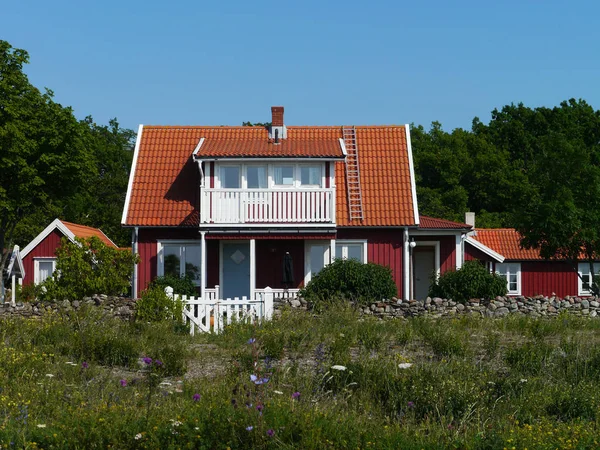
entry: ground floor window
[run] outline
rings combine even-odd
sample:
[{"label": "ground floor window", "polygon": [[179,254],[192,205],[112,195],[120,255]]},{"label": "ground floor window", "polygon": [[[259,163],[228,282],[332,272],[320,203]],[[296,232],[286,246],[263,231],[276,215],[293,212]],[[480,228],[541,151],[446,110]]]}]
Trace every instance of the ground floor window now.
[{"label": "ground floor window", "polygon": [[39,284],[43,283],[47,278],[51,277],[53,273],[56,268],[56,258],[34,258],[34,283]]},{"label": "ground floor window", "polygon": [[193,280],[196,285],[200,285],[201,273],[201,243],[193,241],[186,242],[178,241],[162,241],[158,243],[157,259],[158,263],[157,272],[158,276],[172,275],[178,277],[188,276]]},{"label": "ground floor window", "polygon": [[[581,262],[578,264],[579,280],[579,289],[578,295],[592,295],[591,286],[593,280],[592,275],[590,271],[590,266],[589,262]],[[600,263],[593,263],[593,271],[595,276],[600,275]]]},{"label": "ground floor window", "polygon": [[335,250],[335,258],[350,259],[355,259],[363,263],[367,263],[367,241],[357,240],[346,240],[342,241],[336,241]]},{"label": "ground floor window", "polygon": [[521,295],[521,267],[520,263],[496,263],[496,273],[507,279],[507,286],[508,294],[513,295]]}]

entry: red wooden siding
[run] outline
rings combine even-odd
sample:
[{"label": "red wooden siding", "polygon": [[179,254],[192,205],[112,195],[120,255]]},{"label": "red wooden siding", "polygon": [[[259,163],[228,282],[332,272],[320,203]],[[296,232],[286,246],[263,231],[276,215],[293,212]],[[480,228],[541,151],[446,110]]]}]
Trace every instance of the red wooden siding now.
[{"label": "red wooden siding", "polygon": [[368,252],[367,257],[367,261],[390,267],[393,277],[398,289],[398,295],[402,296],[402,285],[403,275],[402,271],[403,249],[403,230],[362,230],[340,229],[337,234],[337,239],[341,240],[350,239],[366,239]]},{"label": "red wooden siding", "polygon": [[486,262],[489,261],[495,261],[491,257],[478,249],[469,244],[465,243],[464,246],[464,260],[466,261],[477,260]]},{"label": "red wooden siding", "polygon": [[570,265],[566,263],[545,261],[521,262],[521,294],[525,296],[545,295],[548,296],[555,294],[561,298],[567,295],[576,296],[578,293],[578,277]]},{"label": "red wooden siding", "polygon": [[455,269],[456,265],[456,241],[454,235],[448,236],[414,236],[415,241],[440,241],[440,273],[442,274],[449,270]]},{"label": "red wooden siding", "polygon": [[23,284],[34,283],[34,258],[43,257],[56,257],[55,251],[60,245],[61,238],[64,236],[61,232],[55,229],[30,252],[23,260],[24,269],[26,274],[23,280]]},{"label": "red wooden siding", "polygon": [[304,279],[304,240],[256,240],[256,288],[263,288],[268,286],[274,288],[285,288],[282,282],[283,272],[283,259],[286,252],[289,252],[293,262],[295,286],[286,286],[296,288],[302,286]]}]

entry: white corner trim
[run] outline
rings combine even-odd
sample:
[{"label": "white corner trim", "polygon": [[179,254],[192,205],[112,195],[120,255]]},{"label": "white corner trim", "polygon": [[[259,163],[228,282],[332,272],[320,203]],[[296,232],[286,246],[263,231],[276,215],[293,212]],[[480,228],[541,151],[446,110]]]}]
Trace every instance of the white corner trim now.
[{"label": "white corner trim", "polygon": [[25,278],[25,271],[24,266],[22,260],[20,249],[18,245],[14,245],[9,262],[8,267],[6,271],[9,276],[13,270],[14,265],[15,261],[19,269],[20,278]]},{"label": "white corner trim", "polygon": [[75,242],[75,235],[57,218],[50,224],[28,244],[21,252],[21,258],[24,258],[38,245],[54,230],[57,229],[67,237],[71,242]]},{"label": "white corner trim", "polygon": [[405,128],[407,147],[408,158],[409,162],[410,175],[412,198],[415,224],[419,226],[419,215],[416,188],[415,174],[414,169],[412,147],[410,133],[410,128],[409,124],[405,124]]},{"label": "white corner trim", "polygon": [[504,263],[505,257],[486,246],[473,238],[469,236],[464,241],[470,244],[477,249],[481,251],[494,259],[500,263]]},{"label": "white corner trim", "polygon": [[139,152],[142,136],[143,128],[143,124],[139,124],[138,133],[136,141],[132,164],[130,174],[125,202],[121,222],[122,225],[126,223],[131,195],[132,191],[132,187],[136,169]]},{"label": "white corner trim", "polygon": [[205,139],[203,136],[199,141],[192,154],[195,158],[196,157],[199,151],[205,140]]},{"label": "white corner trim", "polygon": [[339,138],[340,145],[342,153],[343,153],[344,157],[347,156],[347,150],[343,138]]}]

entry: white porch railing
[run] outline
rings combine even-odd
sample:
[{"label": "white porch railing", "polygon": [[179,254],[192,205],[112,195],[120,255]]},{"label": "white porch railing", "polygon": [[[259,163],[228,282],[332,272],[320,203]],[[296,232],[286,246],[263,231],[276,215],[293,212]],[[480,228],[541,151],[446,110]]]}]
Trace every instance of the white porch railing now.
[{"label": "white porch railing", "polygon": [[263,296],[268,294],[266,293],[272,294],[273,299],[298,299],[298,294],[300,289],[275,289],[267,287],[263,289],[255,289],[255,299],[259,300]]},{"label": "white porch railing", "polygon": [[251,189],[217,189],[207,188],[202,190],[201,197],[201,223],[224,224],[251,223],[312,223],[335,224],[335,188],[324,188],[307,190]]}]

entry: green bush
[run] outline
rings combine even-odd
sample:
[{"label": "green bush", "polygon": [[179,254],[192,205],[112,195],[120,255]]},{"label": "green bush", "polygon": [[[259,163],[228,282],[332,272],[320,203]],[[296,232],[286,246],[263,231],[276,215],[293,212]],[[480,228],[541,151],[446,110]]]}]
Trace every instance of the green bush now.
[{"label": "green bush", "polygon": [[175,294],[191,296],[198,297],[198,292],[196,287],[193,282],[193,279],[189,276],[179,277],[171,275],[167,275],[154,278],[148,287],[159,287],[163,289],[169,286],[173,288]]},{"label": "green bush", "polygon": [[505,279],[498,275],[489,272],[482,264],[477,261],[468,261],[459,269],[455,271],[448,271],[439,277],[432,283],[429,293],[430,297],[439,297],[453,300],[464,303],[470,299],[475,298],[482,298],[491,299],[497,296],[504,296],[507,292],[507,284]]},{"label": "green bush", "polygon": [[168,320],[173,320],[177,321],[181,320],[183,308],[183,304],[181,300],[173,300],[166,294],[163,288],[157,286],[148,289],[141,293],[141,298],[136,301],[136,318],[143,321],[152,322],[158,322]]},{"label": "green bush", "polygon": [[98,238],[94,236],[87,239],[76,238],[74,243],[65,238],[62,239],[60,247],[56,251],[56,269],[52,277],[47,279],[40,287],[40,298],[47,300],[78,299],[94,294],[119,295],[127,293],[130,287],[130,278],[134,264],[138,262],[139,257],[126,250],[121,250],[106,245]]},{"label": "green bush", "polygon": [[322,269],[299,294],[307,300],[314,303],[340,298],[358,302],[362,304],[372,301],[378,301],[391,298],[397,294],[397,289],[392,276],[391,270],[387,267],[372,263],[363,264],[353,259],[336,259],[333,263]]}]

